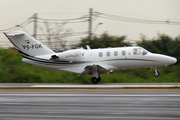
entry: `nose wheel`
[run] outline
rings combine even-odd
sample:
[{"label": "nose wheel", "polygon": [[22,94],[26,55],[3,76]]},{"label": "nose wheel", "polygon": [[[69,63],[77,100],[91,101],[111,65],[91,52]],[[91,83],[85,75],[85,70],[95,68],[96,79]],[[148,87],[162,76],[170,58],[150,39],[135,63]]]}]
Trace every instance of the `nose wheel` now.
[{"label": "nose wheel", "polygon": [[150,68],[154,70],[154,76],[157,77],[161,74],[158,72],[156,67],[155,67]]},{"label": "nose wheel", "polygon": [[161,74],[157,71],[155,71],[154,74],[155,77],[157,77]]}]

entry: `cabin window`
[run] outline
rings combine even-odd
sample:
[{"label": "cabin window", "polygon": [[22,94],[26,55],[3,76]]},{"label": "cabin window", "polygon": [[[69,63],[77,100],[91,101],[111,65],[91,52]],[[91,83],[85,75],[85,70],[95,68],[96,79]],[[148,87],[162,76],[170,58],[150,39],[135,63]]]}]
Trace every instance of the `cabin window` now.
[{"label": "cabin window", "polygon": [[133,54],[136,55],[140,55],[140,53],[139,49],[135,48],[133,50]]},{"label": "cabin window", "polygon": [[123,56],[127,54],[126,53],[125,51],[122,51],[122,54]]},{"label": "cabin window", "polygon": [[106,54],[108,58],[110,56],[110,52],[108,52]]},{"label": "cabin window", "polygon": [[116,50],[114,53],[114,56],[118,56],[118,52]]},{"label": "cabin window", "polygon": [[101,52],[99,52],[99,57],[102,57],[103,55],[103,53]]}]

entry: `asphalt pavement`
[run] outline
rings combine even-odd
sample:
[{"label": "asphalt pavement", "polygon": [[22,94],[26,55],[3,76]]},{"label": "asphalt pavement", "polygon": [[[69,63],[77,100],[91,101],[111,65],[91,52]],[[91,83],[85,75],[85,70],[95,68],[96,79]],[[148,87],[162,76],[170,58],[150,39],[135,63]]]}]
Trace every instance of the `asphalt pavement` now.
[{"label": "asphalt pavement", "polygon": [[[65,90],[67,91],[37,91],[39,92],[29,90],[29,92],[21,90],[17,92],[13,91],[8,92],[2,91],[0,93],[0,120],[61,120],[120,120],[180,120],[180,92],[176,91],[166,92],[158,92],[154,91],[154,92],[149,91],[141,93],[140,90],[135,92],[131,91],[127,92],[123,91],[119,92],[115,92],[111,91],[110,93],[101,92],[100,90],[91,92],[86,92],[85,89],[84,93],[82,88],[80,93],[80,91],[73,91],[73,88],[71,91]],[[141,91],[147,91],[142,89]]]}]

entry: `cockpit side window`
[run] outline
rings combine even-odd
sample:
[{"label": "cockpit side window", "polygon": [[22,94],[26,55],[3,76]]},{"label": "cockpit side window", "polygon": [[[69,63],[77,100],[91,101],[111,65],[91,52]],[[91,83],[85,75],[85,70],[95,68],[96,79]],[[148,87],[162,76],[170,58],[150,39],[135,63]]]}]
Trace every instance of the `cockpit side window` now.
[{"label": "cockpit side window", "polygon": [[149,52],[143,48],[138,48],[142,55],[145,55]]},{"label": "cockpit side window", "polygon": [[140,53],[139,49],[135,48],[133,50],[133,54],[136,55],[140,55]]}]

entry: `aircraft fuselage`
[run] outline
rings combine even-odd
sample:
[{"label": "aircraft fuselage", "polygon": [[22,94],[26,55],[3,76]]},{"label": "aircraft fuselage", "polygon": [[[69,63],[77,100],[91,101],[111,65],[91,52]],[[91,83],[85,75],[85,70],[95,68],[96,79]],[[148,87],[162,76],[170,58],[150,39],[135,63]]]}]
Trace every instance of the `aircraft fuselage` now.
[{"label": "aircraft fuselage", "polygon": [[[87,65],[99,65],[103,66],[107,69],[111,70],[126,69],[136,68],[151,67],[165,66],[173,64],[177,61],[176,58],[171,57],[169,56],[158,54],[153,53],[146,51],[147,52],[144,56],[139,49],[141,49],[146,50],[141,47],[136,46],[138,47],[124,47],[110,48],[90,49],[89,50],[83,49],[77,49],[65,51],[66,52],[57,53],[54,55],[58,56],[58,60],[53,61],[49,61],[49,60],[53,54],[46,55],[40,56],[35,56],[38,58],[44,60],[35,61],[35,62],[29,59],[25,58],[24,57],[23,61],[26,62],[49,68],[54,69],[72,72],[79,73],[81,73]],[[135,53],[135,50],[139,50],[139,52]]]}]

